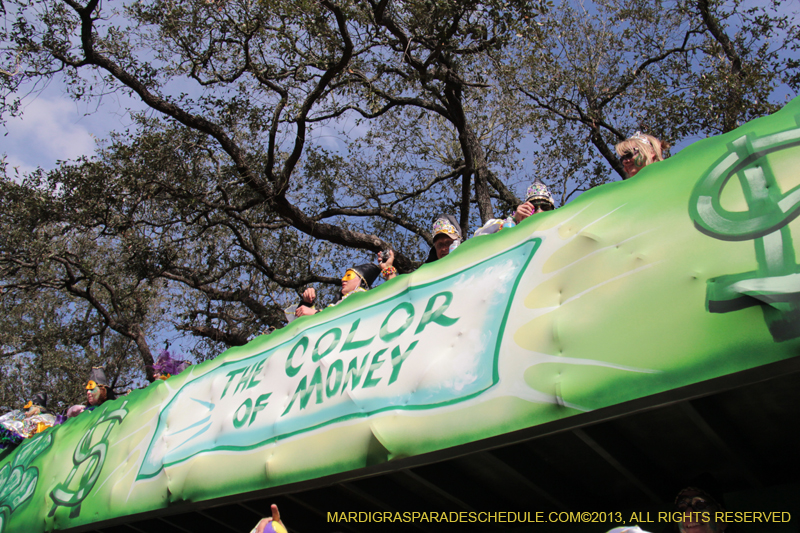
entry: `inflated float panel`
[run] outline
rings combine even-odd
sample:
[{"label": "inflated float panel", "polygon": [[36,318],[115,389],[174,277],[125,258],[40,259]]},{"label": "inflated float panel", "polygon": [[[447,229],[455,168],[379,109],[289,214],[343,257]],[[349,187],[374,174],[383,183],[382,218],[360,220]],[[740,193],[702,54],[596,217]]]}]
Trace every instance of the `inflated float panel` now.
[{"label": "inflated float panel", "polygon": [[800,99],[777,114],[752,122],[726,135],[699,142],[666,161],[648,166],[633,179],[595,188],[559,210],[532,216],[516,227],[470,240],[446,258],[288,326],[97,409],[28,440],[3,460],[0,469],[0,532],[61,529],[368,468],[531,427],[793,357],[800,346],[800,222]]}]

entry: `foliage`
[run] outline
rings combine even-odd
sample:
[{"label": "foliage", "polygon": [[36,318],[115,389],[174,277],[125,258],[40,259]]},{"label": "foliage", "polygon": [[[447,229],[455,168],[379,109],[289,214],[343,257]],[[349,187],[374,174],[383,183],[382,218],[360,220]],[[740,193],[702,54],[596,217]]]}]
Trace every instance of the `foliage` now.
[{"label": "foliage", "polygon": [[533,162],[536,174],[558,176],[557,190],[563,202],[588,189],[625,174],[613,151],[613,145],[640,129],[672,144],[684,139],[724,133],[753,118],[775,112],[782,104],[771,97],[778,86],[797,91],[798,26],[779,1],[765,6],[750,7],[738,0],[732,2],[686,1],[627,1],[609,0],[595,4],[563,3],[551,11],[542,28],[514,51],[515,62],[500,58],[497,64],[506,90],[521,93],[531,131],[541,142]]},{"label": "foliage", "polygon": [[[40,385],[66,404],[81,396],[76,384],[93,364],[105,363],[123,386],[152,375],[153,349],[174,329],[195,339],[194,356],[201,360],[285,324],[284,308],[297,301],[304,287],[316,285],[324,303],[333,298],[345,266],[374,260],[374,252],[392,246],[400,272],[413,271],[428,254],[430,217],[441,211],[457,214],[465,231],[514,208],[533,175],[551,184],[563,204],[584,190],[622,176],[612,145],[639,128],[671,142],[730,130],[738,123],[777,109],[776,87],[798,89],[797,25],[779,2],[763,7],[706,0],[568,2],[560,4],[493,0],[291,0],[140,0],[121,6],[71,0],[18,1],[4,1],[6,24],[2,30],[2,116],[17,114],[21,95],[53,80],[64,80],[66,93],[77,100],[96,101],[111,91],[127,91],[140,99],[147,112],[132,113],[131,130],[112,134],[95,158],[61,164],[53,171],[0,182],[0,292],[4,381],[0,405],[9,406]],[[533,156],[520,176],[520,150],[533,143]]]}]

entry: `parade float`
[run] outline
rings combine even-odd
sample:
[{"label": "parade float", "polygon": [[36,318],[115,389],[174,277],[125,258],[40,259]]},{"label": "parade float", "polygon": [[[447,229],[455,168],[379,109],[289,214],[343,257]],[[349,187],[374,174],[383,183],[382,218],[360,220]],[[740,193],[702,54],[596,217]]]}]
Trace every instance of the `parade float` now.
[{"label": "parade float", "polygon": [[[136,524],[138,519],[185,531],[203,530],[168,518],[197,512],[223,529],[238,530],[213,510],[234,501],[264,500],[382,476],[460,457],[486,465],[488,450],[570,431],[620,471],[634,471],[582,428],[679,402],[796,373],[800,342],[800,222],[800,99],[774,115],[753,121],[728,134],[698,142],[665,161],[647,167],[633,179],[594,188],[556,211],[532,216],[516,227],[467,241],[446,258],[395,279],[217,357],[27,439],[0,464],[0,533],[54,531],[155,531]],[[570,508],[531,475],[526,478],[547,506]],[[419,486],[445,500],[455,493],[431,482]],[[644,483],[640,489],[654,505],[662,493]],[[474,510],[462,497],[450,502]],[[505,479],[524,484],[510,473]],[[321,513],[348,509],[320,508]]]}]

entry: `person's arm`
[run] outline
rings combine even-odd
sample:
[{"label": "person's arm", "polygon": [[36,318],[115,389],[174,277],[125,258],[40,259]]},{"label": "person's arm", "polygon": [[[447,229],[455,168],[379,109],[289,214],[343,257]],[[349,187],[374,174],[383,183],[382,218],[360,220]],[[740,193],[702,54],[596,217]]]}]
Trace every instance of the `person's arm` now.
[{"label": "person's arm", "polygon": [[319,311],[313,307],[316,299],[316,293],[314,288],[307,288],[302,294],[302,300],[301,305],[298,306],[295,312],[296,317],[312,315]]},{"label": "person's arm", "polygon": [[526,202],[518,206],[514,214],[514,221],[518,224],[523,220],[533,214],[534,209],[532,203]]},{"label": "person's arm", "polygon": [[295,314],[296,317],[306,316],[315,314],[319,312],[319,309],[309,307],[302,305],[296,309]]},{"label": "person's arm", "polygon": [[286,527],[280,519],[280,513],[276,504],[272,504],[271,509],[272,517],[261,519],[256,526],[250,533],[269,533],[273,532],[278,533],[286,533],[287,531]]},{"label": "person's arm", "polygon": [[69,408],[68,407],[67,414],[66,413],[67,418],[71,418],[76,416],[80,414],[86,409],[85,405],[80,404],[78,405],[74,405]]},{"label": "person's arm", "polygon": [[381,276],[387,281],[394,278],[397,274],[397,270],[393,266],[394,258],[395,258],[393,250],[388,250],[387,258],[382,258],[382,252],[379,252],[378,257],[379,261],[379,265],[381,269]]},{"label": "person's arm", "polygon": [[308,305],[312,307],[316,299],[316,293],[314,287],[309,287],[302,293],[302,297],[303,303]]}]

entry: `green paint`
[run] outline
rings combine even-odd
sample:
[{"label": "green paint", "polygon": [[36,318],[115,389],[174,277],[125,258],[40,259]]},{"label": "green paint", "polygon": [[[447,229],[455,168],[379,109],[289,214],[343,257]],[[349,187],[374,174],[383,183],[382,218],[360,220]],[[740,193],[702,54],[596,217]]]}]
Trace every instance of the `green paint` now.
[{"label": "green paint", "polygon": [[262,371],[263,367],[266,362],[266,358],[256,365],[246,389],[250,389],[256,386],[261,383],[262,380],[256,379]]},{"label": "green paint", "polygon": [[311,381],[309,384],[309,389],[305,398],[301,400],[301,410],[305,408],[311,393],[313,390],[316,396],[316,404],[321,404],[323,400],[323,389],[324,387],[322,375],[322,368],[319,366],[316,368]]},{"label": "green paint", "polygon": [[390,385],[396,381],[398,377],[404,361],[406,360],[418,343],[418,341],[414,341],[405,352],[401,352],[400,346],[396,346],[392,351],[391,361],[392,367],[392,372],[388,384]]},{"label": "green paint", "polygon": [[362,319],[356,319],[353,323],[343,346],[340,351],[342,352],[362,348],[368,346],[374,340],[375,336],[370,337],[367,339],[356,341],[354,339],[361,320]]},{"label": "green paint", "polygon": [[5,533],[7,525],[13,514],[33,497],[39,480],[39,469],[30,464],[53,443],[53,432],[49,431],[21,444],[15,451],[13,459],[6,461],[0,468],[0,533]]},{"label": "green paint", "polygon": [[[326,396],[329,398],[335,396],[339,389],[340,384],[341,384],[344,372],[343,367],[343,360],[338,359],[332,363],[328,371],[326,379]],[[334,381],[331,379],[331,375],[334,371],[336,372]]]},{"label": "green paint", "polygon": [[382,366],[384,362],[382,356],[388,349],[382,349],[375,353],[373,357],[368,371],[363,383],[362,388],[370,388],[375,386],[380,382],[380,378],[375,379],[372,377],[374,372],[378,370]]},{"label": "green paint", "polygon": [[230,372],[227,374],[228,380],[222,394],[220,398],[223,398],[227,392],[228,389],[235,376],[246,372],[247,368],[242,368]]},{"label": "green paint", "polygon": [[[444,327],[448,327],[454,325],[460,318],[451,318],[443,315],[452,302],[453,296],[451,292],[447,291],[435,295],[429,299],[425,311],[415,332],[415,336],[419,334],[431,323],[435,323]],[[436,301],[439,297],[443,297],[444,301],[434,311],[433,307]]]},{"label": "green paint", "polygon": [[[390,342],[404,333],[411,325],[413,321],[415,313],[414,306],[408,302],[402,302],[389,312],[383,322],[379,334],[380,338],[385,342]],[[406,312],[408,315],[403,325],[393,332],[388,331],[388,326],[389,322],[396,312],[401,310]]]},{"label": "green paint", "polygon": [[[767,157],[771,154],[800,147],[800,128],[762,136],[747,134],[727,144],[728,151],[718,159],[697,183],[690,199],[689,214],[699,230],[716,239],[731,241],[754,240],[757,268],[753,271],[719,276],[708,281],[707,300],[708,310],[713,313],[727,313],[760,304],[772,336],[778,342],[800,337],[800,265],[797,265],[791,230],[786,226],[800,214],[800,185],[783,194]],[[742,212],[731,212],[722,207],[720,199],[723,189],[734,176],[737,177],[749,210]]]},{"label": "green paint", "polygon": [[[121,423],[129,413],[125,408],[128,402],[124,401],[118,409],[110,410],[109,403],[99,420],[91,426],[81,439],[72,456],[73,466],[65,481],[57,485],[50,494],[53,504],[47,516],[53,516],[59,506],[70,508],[70,518],[74,518],[80,515],[82,502],[86,499],[97,481],[106,459],[109,444],[108,439],[116,423]],[[101,439],[92,445],[95,430],[104,423],[108,423]],[[82,469],[83,463],[87,463],[75,489],[71,488],[74,477]]]},{"label": "green paint", "polygon": [[301,370],[302,364],[296,367],[292,365],[292,361],[296,351],[298,348],[302,348],[301,357],[305,352],[308,347],[309,342],[308,338],[304,336],[297,343],[292,349],[289,354],[286,361],[285,366],[285,370],[288,377],[293,377]]},{"label": "green paint", "polygon": [[[324,357],[336,349],[341,338],[342,333],[340,328],[333,328],[325,332],[316,342],[312,356],[312,362],[317,362]],[[334,336],[329,345],[320,354],[320,346],[323,340],[330,335]]]},{"label": "green paint", "polygon": [[248,426],[252,424],[255,420],[258,413],[264,409],[268,405],[268,400],[272,393],[266,393],[259,396],[256,400],[254,405],[252,414],[248,423]]},{"label": "green paint", "polygon": [[250,379],[255,376],[256,365],[252,365],[247,367],[245,371],[240,375],[239,380],[235,388],[233,393],[234,395],[242,391],[244,391]]},{"label": "green paint", "polygon": [[348,365],[341,391],[342,395],[344,393],[349,382],[351,385],[351,390],[354,390],[359,384],[363,373],[365,369],[369,354],[366,354],[363,358],[360,367],[358,364],[358,358],[357,356],[352,359]]},{"label": "green paint", "polygon": [[290,410],[296,400],[300,397],[301,409],[302,410],[306,404],[307,405],[309,396],[306,391],[307,387],[307,378],[305,375],[300,381],[290,402],[284,411],[281,416],[285,416]]},{"label": "green paint", "polygon": [[251,411],[253,407],[253,403],[250,398],[246,398],[239,408],[234,412],[233,423],[234,427],[238,429],[242,427],[245,423],[250,415]]}]

